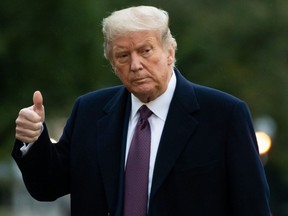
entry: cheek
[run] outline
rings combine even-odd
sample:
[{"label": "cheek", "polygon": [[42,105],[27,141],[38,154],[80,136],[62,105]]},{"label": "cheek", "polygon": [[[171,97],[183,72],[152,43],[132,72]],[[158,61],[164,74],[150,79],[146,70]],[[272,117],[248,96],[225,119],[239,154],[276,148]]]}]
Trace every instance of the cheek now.
[{"label": "cheek", "polygon": [[113,66],[113,68],[115,72],[115,73],[118,77],[122,79],[122,78],[126,76],[126,74],[128,74],[127,70],[128,71],[129,71],[128,67],[125,65],[117,65],[117,64]]},{"label": "cheek", "polygon": [[126,73],[121,70],[122,71],[116,70],[115,73],[118,78],[119,78],[122,83],[123,84],[127,86],[128,84],[129,86],[129,77],[128,73]]}]

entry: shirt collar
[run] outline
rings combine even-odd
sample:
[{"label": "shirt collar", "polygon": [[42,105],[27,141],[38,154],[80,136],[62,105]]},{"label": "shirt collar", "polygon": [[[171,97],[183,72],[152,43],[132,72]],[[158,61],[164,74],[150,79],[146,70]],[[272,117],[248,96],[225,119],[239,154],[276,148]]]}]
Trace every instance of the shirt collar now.
[{"label": "shirt collar", "polygon": [[165,121],[167,116],[170,104],[176,87],[176,77],[173,70],[173,72],[167,88],[165,92],[157,98],[155,100],[151,101],[148,103],[144,103],[140,101],[137,97],[132,94],[131,95],[131,100],[132,104],[131,111],[131,119],[134,118],[137,113],[138,109],[144,104],[152,111],[154,115],[155,115],[164,121]]}]

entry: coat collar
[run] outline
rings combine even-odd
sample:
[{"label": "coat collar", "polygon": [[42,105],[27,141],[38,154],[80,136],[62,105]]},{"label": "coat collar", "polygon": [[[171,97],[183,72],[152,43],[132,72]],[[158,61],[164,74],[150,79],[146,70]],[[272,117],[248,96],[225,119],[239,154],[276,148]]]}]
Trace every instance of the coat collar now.
[{"label": "coat collar", "polygon": [[[109,101],[103,109],[104,114],[102,118],[97,122],[97,132],[98,153],[99,163],[103,178],[103,182],[105,189],[108,205],[112,215],[118,215],[121,210],[122,202],[123,187],[124,171],[125,149],[125,145],[126,141],[128,124],[131,107],[131,101],[129,92],[122,86],[118,91]],[[119,213],[115,213],[116,210]]]},{"label": "coat collar", "polygon": [[182,76],[179,71],[175,67],[175,71],[177,82],[175,92],[173,97],[171,103],[166,121],[162,134],[157,155],[154,170],[152,185],[151,191],[150,200],[151,201],[176,162],[176,161],[196,128],[198,123],[192,114],[199,110],[199,107],[194,90],[193,85]]}]

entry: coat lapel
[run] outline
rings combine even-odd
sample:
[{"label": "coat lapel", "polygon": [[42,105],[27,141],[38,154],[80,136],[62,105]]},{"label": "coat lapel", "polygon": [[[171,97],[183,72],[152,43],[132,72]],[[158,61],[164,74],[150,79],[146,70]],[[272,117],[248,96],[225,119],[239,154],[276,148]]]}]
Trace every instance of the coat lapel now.
[{"label": "coat lapel", "polygon": [[161,138],[158,151],[154,169],[153,179],[151,192],[150,201],[153,200],[153,197],[173,167],[177,159],[193,133],[198,124],[197,120],[193,116],[194,112],[199,109],[194,90],[191,83],[189,82],[175,69],[175,73],[177,78],[177,82],[175,92],[173,97],[171,103]]},{"label": "coat lapel", "polygon": [[99,155],[98,155],[100,167],[102,174],[103,178],[103,182],[105,189],[109,207],[110,210],[116,211],[115,209],[120,207],[116,207],[117,203],[120,204],[122,191],[122,180],[124,169],[125,147],[127,132],[130,109],[130,104],[129,95],[127,91],[123,88],[107,103],[103,110],[105,114],[97,123],[97,132],[98,130],[97,140],[99,144],[98,149]]}]

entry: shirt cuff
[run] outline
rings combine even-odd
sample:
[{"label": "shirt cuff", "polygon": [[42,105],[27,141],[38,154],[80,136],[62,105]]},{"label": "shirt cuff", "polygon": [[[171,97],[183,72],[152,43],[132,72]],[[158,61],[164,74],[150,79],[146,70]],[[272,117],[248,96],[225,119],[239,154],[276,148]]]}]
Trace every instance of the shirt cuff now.
[{"label": "shirt cuff", "polygon": [[25,156],[31,147],[33,143],[28,143],[30,144],[23,143],[23,145],[20,149],[21,153],[22,151],[22,156]]},{"label": "shirt cuff", "polygon": [[[22,156],[25,156],[26,155],[33,144],[34,143],[28,143],[30,144],[24,143],[23,144],[23,145],[20,149],[21,153],[22,151]],[[42,123],[40,134],[41,135],[44,129],[44,127]]]}]

